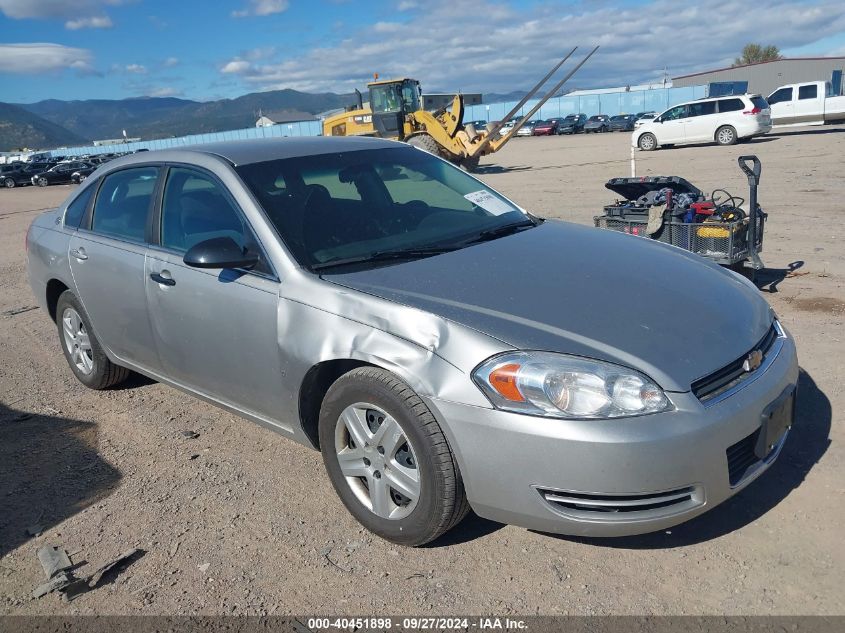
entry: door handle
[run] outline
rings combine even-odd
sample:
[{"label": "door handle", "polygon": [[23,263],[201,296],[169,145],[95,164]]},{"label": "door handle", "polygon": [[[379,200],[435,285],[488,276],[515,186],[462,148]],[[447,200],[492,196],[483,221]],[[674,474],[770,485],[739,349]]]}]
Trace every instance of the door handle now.
[{"label": "door handle", "polygon": [[165,274],[155,273],[151,273],[150,278],[157,283],[168,286],[175,286],[176,282],[169,274],[166,270],[161,272]]},{"label": "door handle", "polygon": [[69,252],[70,255],[81,261],[83,260],[87,260],[88,258],[84,248],[81,247],[76,249],[71,249]]}]

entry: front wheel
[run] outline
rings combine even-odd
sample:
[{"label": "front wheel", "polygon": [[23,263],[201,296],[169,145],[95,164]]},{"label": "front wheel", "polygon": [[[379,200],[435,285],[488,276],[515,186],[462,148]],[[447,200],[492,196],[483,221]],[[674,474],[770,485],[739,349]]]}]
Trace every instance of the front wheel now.
[{"label": "front wheel", "polygon": [[731,126],[723,126],[716,130],[715,139],[718,144],[723,146],[734,145],[737,141],[737,131]]},{"label": "front wheel", "polygon": [[130,370],[112,363],[106,355],[90,327],[90,321],[78,298],[69,290],[61,294],[57,302],[56,315],[58,331],[64,354],[72,371],[79,381],[91,389],[100,390],[119,384],[129,376]]},{"label": "front wheel", "polygon": [[657,146],[657,140],[654,134],[650,133],[644,133],[639,137],[638,142],[638,146],[640,150],[645,151],[653,151]]},{"label": "front wheel", "polygon": [[440,156],[440,147],[436,140],[430,135],[426,133],[423,133],[410,137],[407,142],[408,144],[428,152],[436,156]]},{"label": "front wheel", "polygon": [[42,177],[43,178],[38,178],[37,182],[38,186],[43,187],[47,187],[48,183],[47,179]]},{"label": "front wheel", "polygon": [[336,492],[352,515],[369,530],[387,540],[401,545],[418,546],[434,540],[459,523],[469,510],[457,462],[439,425],[423,401],[403,382],[390,372],[374,367],[362,367],[349,372],[337,380],[328,391],[321,408],[319,424],[319,439],[325,467]]}]

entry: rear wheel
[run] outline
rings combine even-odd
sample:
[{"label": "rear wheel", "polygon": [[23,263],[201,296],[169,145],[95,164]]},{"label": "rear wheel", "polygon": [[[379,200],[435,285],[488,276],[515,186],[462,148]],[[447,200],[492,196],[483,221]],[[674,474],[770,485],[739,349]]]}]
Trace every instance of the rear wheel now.
[{"label": "rear wheel", "polygon": [[718,128],[715,134],[715,139],[718,144],[723,146],[732,145],[737,142],[737,131],[731,126],[723,126]]},{"label": "rear wheel", "polygon": [[4,181],[4,186],[7,188],[14,188],[16,184],[14,180],[11,178],[6,178]]},{"label": "rear wheel", "polygon": [[320,445],[326,470],[337,493],[351,514],[366,528],[385,539],[401,545],[416,546],[432,541],[453,527],[465,517],[469,509],[456,460],[439,425],[422,400],[403,382],[389,372],[375,367],[362,367],[346,374],[336,381],[328,391],[321,408],[319,426]]},{"label": "rear wheel", "polygon": [[78,380],[91,389],[100,390],[116,385],[125,380],[132,372],[111,362],[106,355],[91,329],[89,318],[77,297],[68,289],[58,299],[56,313],[58,331],[64,354],[71,369]]},{"label": "rear wheel", "polygon": [[654,134],[648,132],[641,135],[638,140],[638,146],[640,150],[645,151],[654,151],[657,147],[657,140]]}]

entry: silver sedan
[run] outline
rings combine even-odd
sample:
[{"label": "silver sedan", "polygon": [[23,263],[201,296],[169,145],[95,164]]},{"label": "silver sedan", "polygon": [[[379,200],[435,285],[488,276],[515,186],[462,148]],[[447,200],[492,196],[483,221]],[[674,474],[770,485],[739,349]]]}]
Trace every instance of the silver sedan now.
[{"label": "silver sedan", "polygon": [[794,343],[750,281],[677,248],[632,236],[535,217],[468,174],[430,154],[400,143],[364,138],[316,138],[232,142],[133,155],[100,166],[61,207],[37,217],[27,235],[29,277],[38,302],[57,325],[61,349],[78,380],[94,390],[118,385],[132,370],[169,384],[322,451],[327,472],[342,502],[365,527],[388,540],[407,545],[426,544],[459,523],[471,508],[481,516],[538,530],[578,535],[619,536],[666,528],[713,508],[759,476],[777,457],[792,425],[798,369]]}]

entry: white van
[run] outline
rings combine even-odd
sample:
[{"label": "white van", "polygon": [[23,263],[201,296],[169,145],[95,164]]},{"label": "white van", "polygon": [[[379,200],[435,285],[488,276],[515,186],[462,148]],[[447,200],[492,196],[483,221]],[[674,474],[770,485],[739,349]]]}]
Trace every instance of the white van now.
[{"label": "white van", "polygon": [[644,123],[632,133],[632,145],[644,151],[651,151],[661,146],[685,143],[714,141],[721,145],[731,145],[742,139],[746,139],[767,133],[771,130],[771,112],[768,102],[760,95],[750,95],[746,94],[712,98],[706,98],[674,106],[653,119]]}]

